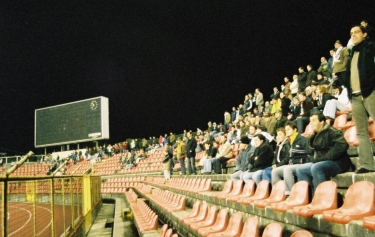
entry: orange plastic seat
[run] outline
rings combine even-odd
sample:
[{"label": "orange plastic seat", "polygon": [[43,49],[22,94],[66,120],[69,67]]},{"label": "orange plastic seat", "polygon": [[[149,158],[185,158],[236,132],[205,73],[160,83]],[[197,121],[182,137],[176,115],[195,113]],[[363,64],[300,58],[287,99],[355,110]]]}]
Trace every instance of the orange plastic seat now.
[{"label": "orange plastic seat", "polygon": [[347,120],[347,113],[342,113],[338,115],[336,116],[338,117],[336,117],[333,125],[332,126],[337,129],[342,130],[349,128],[347,126],[348,121]]},{"label": "orange plastic seat", "polygon": [[253,196],[249,197],[241,198],[236,202],[238,202],[245,205],[249,205],[251,203],[255,200],[265,199],[269,197],[270,186],[268,181],[266,180],[264,180],[259,183]]},{"label": "orange plastic seat", "polygon": [[215,206],[211,206],[206,217],[203,221],[192,223],[190,226],[191,229],[195,231],[198,231],[198,229],[209,226],[213,225],[215,223],[217,215],[216,216],[217,207]]},{"label": "orange plastic seat", "polygon": [[272,209],[277,211],[284,212],[288,209],[292,209],[293,207],[298,206],[307,205],[309,201],[309,186],[307,182],[308,181],[300,181],[296,183],[293,186],[288,199],[284,201],[276,203],[272,203],[271,206]]},{"label": "orange plastic seat", "polygon": [[294,214],[304,217],[309,218],[316,214],[320,214],[324,212],[322,211],[337,209],[337,185],[335,182],[331,181],[326,181],[321,183],[317,186],[317,187],[313,198],[311,203],[307,205],[294,207],[293,210]]},{"label": "orange plastic seat", "polygon": [[168,228],[168,224],[164,224],[161,229],[159,233],[159,236],[157,237],[164,237],[166,233]]},{"label": "orange plastic seat", "polygon": [[231,191],[229,193],[225,194],[218,195],[217,198],[225,200],[228,197],[238,195],[242,193],[243,185],[243,180],[237,180],[233,182],[233,187]]},{"label": "orange plastic seat", "polygon": [[311,136],[314,132],[313,128],[310,123],[306,126],[304,133],[301,134],[301,136],[307,137]]},{"label": "orange plastic seat", "polygon": [[253,202],[256,207],[263,208],[272,204],[270,203],[275,203],[280,202],[286,199],[285,192],[285,186],[286,188],[285,182],[284,180],[280,180],[274,184],[270,195],[268,198],[261,200],[254,200],[254,202]]},{"label": "orange plastic seat", "polygon": [[178,234],[174,234],[170,237],[178,237]]},{"label": "orange plastic seat", "polygon": [[268,224],[264,230],[262,237],[282,237],[282,228],[280,224],[276,223],[270,223],[272,224]]},{"label": "orange plastic seat", "polygon": [[295,232],[289,237],[313,237],[313,236],[309,231],[305,230],[300,230]]},{"label": "orange plastic seat", "polygon": [[249,180],[244,186],[242,190],[242,193],[238,195],[226,197],[228,198],[225,200],[232,202],[237,202],[238,199],[243,198],[250,197],[254,195],[255,189],[255,181],[253,180]]},{"label": "orange plastic seat", "polygon": [[357,131],[356,126],[353,126],[349,128],[345,131],[344,136],[345,139],[350,146],[359,146],[359,140],[357,138]]},{"label": "orange plastic seat", "polygon": [[208,210],[208,206],[206,202],[202,204],[199,210],[199,212],[196,216],[188,218],[186,218],[182,220],[185,224],[189,226],[190,225],[193,223],[203,221],[207,216]]},{"label": "orange plastic seat", "polygon": [[228,236],[235,237],[239,237],[242,231],[243,226],[242,219],[242,214],[238,212],[237,212],[233,214],[230,219],[227,227],[225,231],[220,232],[207,235],[209,236],[207,237],[219,237]]},{"label": "orange plastic seat", "polygon": [[200,202],[198,199],[194,204],[192,210],[188,214],[184,216],[180,216],[178,217],[179,221],[183,221],[183,219],[185,219],[195,217],[198,215],[200,208]]},{"label": "orange plastic seat", "polygon": [[369,133],[370,141],[373,142],[375,141],[375,123],[371,123],[368,128]]},{"label": "orange plastic seat", "polygon": [[373,230],[375,231],[375,216],[367,216],[369,217],[364,217],[363,220],[363,226],[368,229]]},{"label": "orange plastic seat", "polygon": [[242,232],[240,236],[241,237],[259,237],[259,232],[258,219],[255,217],[248,217],[243,226]]},{"label": "orange plastic seat", "polygon": [[323,212],[323,218],[327,221],[344,224],[346,224],[352,220],[356,220],[361,219],[367,216],[371,216],[375,214],[375,210],[374,203],[375,199],[374,186],[371,182],[367,181],[360,181],[352,184],[347,191],[344,202],[343,206],[337,209]]},{"label": "orange plastic seat", "polygon": [[165,237],[171,237],[173,232],[173,229],[171,228],[167,230],[164,236]]},{"label": "orange plastic seat", "polygon": [[205,237],[212,233],[215,233],[223,231],[227,228],[228,224],[228,210],[227,208],[223,208],[218,212],[217,217],[215,222],[212,226],[204,227],[199,229],[198,232],[201,236]]}]

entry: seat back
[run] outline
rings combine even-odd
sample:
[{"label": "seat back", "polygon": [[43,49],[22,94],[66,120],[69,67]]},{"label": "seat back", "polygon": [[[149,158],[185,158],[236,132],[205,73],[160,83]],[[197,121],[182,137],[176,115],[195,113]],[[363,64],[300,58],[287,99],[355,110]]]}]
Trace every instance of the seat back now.
[{"label": "seat back", "polygon": [[227,227],[225,231],[225,234],[232,237],[239,237],[242,231],[243,226],[242,219],[242,215],[240,212],[236,212],[231,216]]},{"label": "seat back", "polygon": [[355,206],[359,213],[360,212],[370,212],[374,213],[374,199],[375,201],[374,184],[369,181],[359,181],[354,183],[349,187],[345,196],[344,204],[341,208],[345,209],[349,209]]},{"label": "seat back", "polygon": [[207,223],[214,223],[216,220],[217,215],[216,214],[217,210],[217,206],[214,205],[210,207],[208,211],[207,215],[204,221]]},{"label": "seat back", "polygon": [[295,232],[290,236],[293,237],[313,237],[313,236],[309,231],[305,230],[300,230]]},{"label": "seat back", "polygon": [[263,232],[262,237],[282,237],[282,228],[280,224],[276,223],[272,223],[268,225],[267,225]]},{"label": "seat back", "polygon": [[338,115],[335,119],[333,126],[334,128],[338,129],[342,129],[346,126],[347,120],[347,113],[343,113],[343,114]]},{"label": "seat back", "polygon": [[313,206],[317,206],[322,207],[327,210],[334,209],[338,208],[337,207],[337,184],[333,181],[324,181],[318,185],[316,189],[311,203],[309,203]]},{"label": "seat back", "polygon": [[288,204],[293,205],[305,205],[309,203],[309,185],[307,181],[300,181],[296,183],[293,186],[288,199]]},{"label": "seat back", "polygon": [[203,188],[199,190],[202,191],[211,191],[212,189],[212,181],[211,179],[207,179],[204,184]]},{"label": "seat back", "polygon": [[161,229],[158,237],[164,237],[166,233],[168,228],[168,224],[164,224]]},{"label": "seat back", "polygon": [[228,193],[232,190],[233,186],[233,182],[230,178],[229,180],[227,180],[223,188],[222,193]]},{"label": "seat back", "polygon": [[258,220],[256,217],[248,217],[244,224],[240,237],[259,237],[259,233]]},{"label": "seat back", "polygon": [[359,140],[357,138],[357,131],[356,126],[353,126],[349,128],[345,131],[344,136],[345,139],[349,145],[354,146],[358,146],[359,144]]},{"label": "seat back", "polygon": [[198,199],[194,204],[192,209],[190,213],[186,216],[187,218],[192,217],[194,217],[198,215],[200,208],[200,202]]},{"label": "seat back", "polygon": [[255,181],[253,180],[249,180],[244,186],[242,192],[239,197],[250,197],[254,195],[255,189]]},{"label": "seat back", "polygon": [[301,134],[302,136],[307,137],[311,136],[314,132],[312,125],[309,123],[306,127],[304,133]]},{"label": "seat back", "polygon": [[269,196],[270,186],[268,181],[266,180],[262,180],[257,186],[257,187],[253,196],[252,197],[252,198],[257,199],[264,199],[268,197]]},{"label": "seat back", "polygon": [[204,186],[206,182],[206,179],[200,179],[200,182],[198,186],[197,185],[197,190],[199,190],[203,189]]},{"label": "seat back", "polygon": [[368,128],[370,140],[371,142],[375,141],[375,124],[374,122],[370,124]]},{"label": "seat back", "polygon": [[285,182],[284,180],[279,180],[273,185],[271,193],[269,197],[268,196],[268,200],[272,200],[281,201],[285,200],[285,191],[286,187]]},{"label": "seat back", "polygon": [[227,227],[228,223],[228,210],[227,208],[223,208],[218,212],[216,220],[214,225],[216,229],[219,229]]},{"label": "seat back", "polygon": [[233,184],[233,188],[231,192],[228,194],[233,195],[238,195],[242,192],[243,186],[243,181],[241,180],[236,180]]},{"label": "seat back", "polygon": [[172,235],[173,229],[171,228],[169,229],[168,229],[164,236],[165,237],[171,237]]},{"label": "seat back", "polygon": [[198,219],[205,219],[207,217],[208,211],[208,206],[206,202],[204,202],[200,207],[198,215],[195,217]]}]

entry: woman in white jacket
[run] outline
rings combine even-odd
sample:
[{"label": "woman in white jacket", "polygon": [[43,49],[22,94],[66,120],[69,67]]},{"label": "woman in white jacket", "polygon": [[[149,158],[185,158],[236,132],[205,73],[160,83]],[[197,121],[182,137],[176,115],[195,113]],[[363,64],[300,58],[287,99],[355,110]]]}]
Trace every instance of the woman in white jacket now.
[{"label": "woman in white jacket", "polygon": [[337,81],[335,81],[332,86],[333,86],[334,90],[334,94],[336,98],[337,99],[332,99],[327,101],[323,111],[323,114],[327,117],[325,118],[335,119],[337,110],[342,111],[348,110],[351,109],[351,104],[348,97],[348,90]]}]

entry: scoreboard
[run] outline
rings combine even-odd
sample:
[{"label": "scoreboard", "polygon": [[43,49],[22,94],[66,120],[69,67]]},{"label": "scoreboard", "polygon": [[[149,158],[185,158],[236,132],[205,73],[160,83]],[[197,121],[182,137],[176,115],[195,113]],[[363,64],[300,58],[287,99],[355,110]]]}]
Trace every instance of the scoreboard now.
[{"label": "scoreboard", "polygon": [[44,147],[58,145],[69,144],[81,142],[98,140],[109,139],[109,115],[108,98],[102,96],[83,100],[44,108],[36,109],[35,112],[35,120],[34,139],[35,147]]}]

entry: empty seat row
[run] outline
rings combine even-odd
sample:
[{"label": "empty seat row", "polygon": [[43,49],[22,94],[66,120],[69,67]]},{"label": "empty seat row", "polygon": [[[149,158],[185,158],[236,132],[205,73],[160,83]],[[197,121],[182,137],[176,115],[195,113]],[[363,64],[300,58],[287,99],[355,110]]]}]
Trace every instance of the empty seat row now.
[{"label": "empty seat row", "polygon": [[151,194],[146,194],[146,196],[163,209],[169,212],[173,212],[185,210],[186,201],[186,197],[182,195],[175,194],[171,192],[162,190],[160,189],[153,189]]},{"label": "empty seat row", "polygon": [[177,178],[175,179],[171,179],[170,183],[167,186],[174,189],[190,192],[197,193],[202,192],[209,191],[213,188],[212,187],[211,179],[197,179],[191,178],[193,179],[183,178]]},{"label": "empty seat row", "polygon": [[158,215],[156,215],[154,211],[141,199],[137,199],[137,201],[133,203],[129,204],[132,211],[134,218],[135,224],[137,228],[139,233],[143,233],[144,232],[153,230],[157,230],[158,226]]},{"label": "empty seat row", "polygon": [[133,203],[137,202],[138,196],[131,187],[129,190],[129,191],[124,192],[124,194],[126,198],[129,203]]}]

